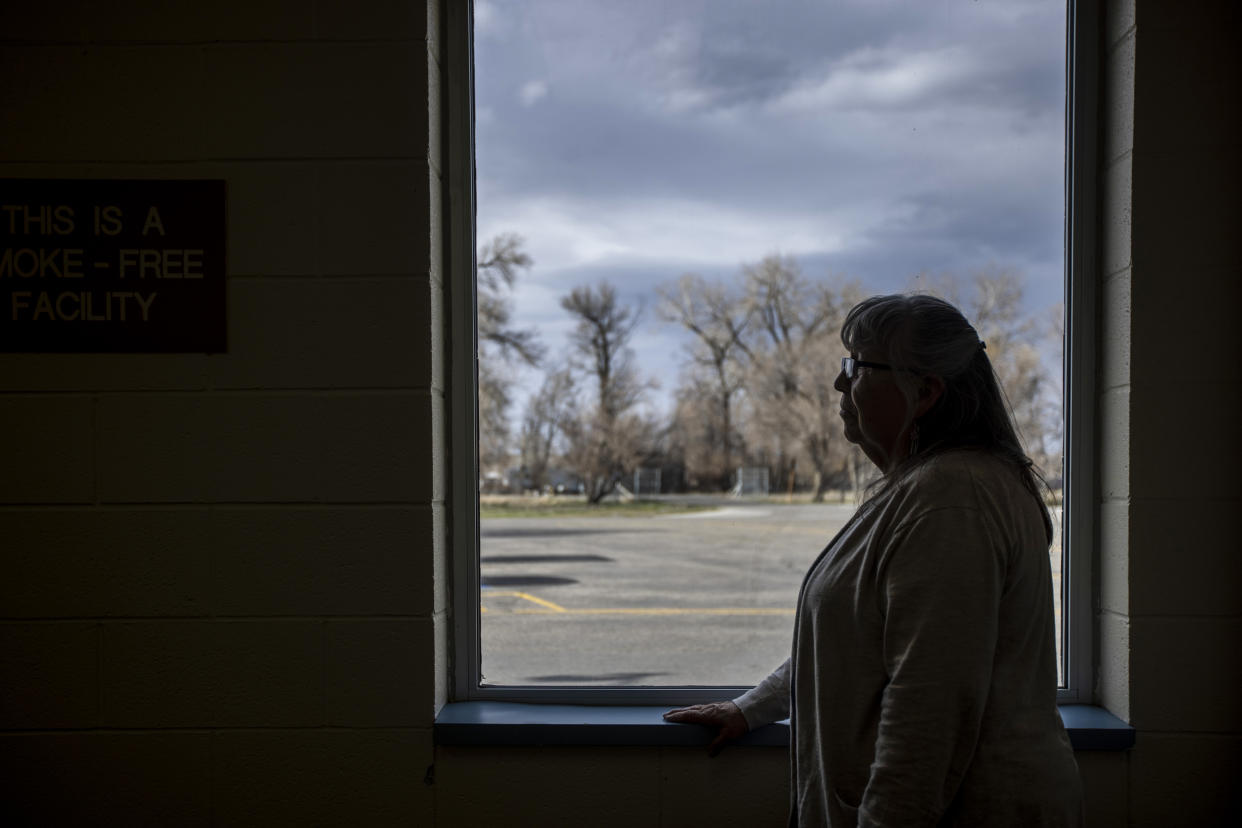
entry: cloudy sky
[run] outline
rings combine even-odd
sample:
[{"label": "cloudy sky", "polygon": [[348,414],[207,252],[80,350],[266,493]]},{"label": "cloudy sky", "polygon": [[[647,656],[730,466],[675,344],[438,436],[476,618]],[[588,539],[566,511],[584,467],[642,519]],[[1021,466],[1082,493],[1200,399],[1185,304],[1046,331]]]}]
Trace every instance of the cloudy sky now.
[{"label": "cloudy sky", "polygon": [[810,278],[857,278],[878,292],[902,289],[916,272],[968,272],[993,264],[1022,271],[1032,312],[1062,298],[1062,263],[1065,4],[1041,0],[475,0],[478,239],[509,231],[522,235],[536,264],[520,278],[514,298],[519,326],[537,327],[551,354],[563,354],[571,321],[557,301],[573,287],[608,279],[626,299],[647,307],[633,344],[640,368],[661,382],[656,405],[675,387],[682,335],[654,317],[655,286],[688,272],[731,281],[741,266],[773,252],[795,257]]}]

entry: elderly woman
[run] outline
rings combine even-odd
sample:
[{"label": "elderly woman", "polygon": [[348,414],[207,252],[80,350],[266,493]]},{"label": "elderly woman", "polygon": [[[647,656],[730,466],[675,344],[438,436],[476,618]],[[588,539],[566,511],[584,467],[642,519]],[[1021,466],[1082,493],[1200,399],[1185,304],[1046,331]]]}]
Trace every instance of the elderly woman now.
[{"label": "elderly woman", "polygon": [[800,588],[791,657],[756,687],[733,701],[669,711],[668,721],[709,724],[721,729],[713,749],[755,727],[789,717],[791,721],[792,823],[801,826],[1060,826],[1081,824],[1081,794],[1075,759],[1057,711],[1053,597],[1048,551],[1053,529],[1033,470],[1020,444],[982,341],[956,307],[922,294],[868,298],[849,312],[840,336],[849,355],[837,379],[844,432],[884,472],[867,499],[812,565]]}]

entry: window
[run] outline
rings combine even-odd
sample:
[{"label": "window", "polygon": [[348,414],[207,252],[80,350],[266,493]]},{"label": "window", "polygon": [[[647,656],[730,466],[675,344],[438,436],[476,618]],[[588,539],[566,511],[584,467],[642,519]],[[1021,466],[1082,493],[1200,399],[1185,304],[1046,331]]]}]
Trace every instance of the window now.
[{"label": "window", "polygon": [[[753,433],[723,444],[730,462],[708,465],[741,492],[767,488],[769,499],[706,497],[701,472],[697,497],[662,499],[660,504],[710,502],[713,510],[634,518],[483,519],[474,485],[453,487],[455,698],[668,704],[730,697],[777,665],[787,650],[797,586],[806,567],[850,508],[831,502],[842,488],[857,488],[859,464],[847,454],[836,454],[838,477],[824,486],[825,467],[808,469],[809,455],[758,441]],[[620,191],[654,191],[658,231],[628,257],[608,255],[627,246],[606,233],[584,232],[589,220],[613,228],[641,222],[645,209],[637,199],[601,215],[589,199],[530,199],[500,214],[486,200],[499,190],[488,164],[506,164],[516,180],[540,183],[541,171],[512,156],[486,155],[496,144],[479,139],[479,230],[474,234],[474,160],[450,153],[454,355],[477,353],[473,261],[486,265],[507,232],[534,239],[523,218],[543,211],[552,241],[534,242],[535,265],[575,274],[554,290],[537,283],[548,308],[566,310],[565,332],[576,319],[562,302],[576,286],[597,291],[579,298],[600,303],[603,282],[632,288],[662,254],[666,300],[683,272],[704,276],[688,308],[701,308],[708,297],[701,287],[772,266],[819,277],[830,268],[879,266],[849,254],[849,233],[867,234],[875,246],[897,246],[878,228],[932,226],[945,235],[961,232],[975,208],[914,195],[888,203],[869,196],[867,179],[838,175],[842,191],[836,234],[798,193],[824,189],[811,164],[783,183],[787,200],[772,204],[783,228],[766,236],[742,213],[730,212],[727,190],[750,187],[743,179],[711,183],[703,202],[678,192],[674,175],[655,164],[608,178],[598,157],[624,118],[579,95],[575,132],[558,131],[555,111],[529,123],[508,120],[484,81],[475,82],[468,14],[449,3],[450,93],[449,147],[475,147],[475,133],[505,125],[505,133],[555,146],[574,180]],[[779,181],[790,173],[757,150],[766,131],[777,131],[792,153],[813,134],[784,129],[776,111],[842,106],[877,129],[870,141],[924,149],[927,168],[953,117],[988,117],[969,97],[1050,83],[1017,55],[1013,74],[978,85],[973,53],[922,43],[910,30],[874,46],[826,45],[818,74],[799,75],[784,61],[823,30],[777,14],[781,32],[757,33],[742,4],[713,10],[715,31],[705,33],[660,5],[660,37],[628,28],[624,16],[649,14],[651,8],[608,5],[607,23],[584,21],[591,6],[577,3],[532,23],[531,7],[475,2],[477,51],[499,26],[523,26],[523,38],[558,38],[557,58],[571,64],[576,51],[605,52],[573,27],[615,35],[620,56],[645,43],[646,59],[668,61],[648,79],[642,64],[579,71],[600,84],[662,83],[645,104],[687,116],[668,120],[642,151],[678,155],[672,167],[711,179],[702,157],[731,151],[702,128],[739,129],[763,178]],[[1095,74],[1083,62],[1095,37],[1082,31],[1091,22],[1071,4],[1067,42],[1070,84],[1065,172],[1064,261],[1055,261],[1058,300],[1065,272],[1065,437],[1051,436],[1046,457],[1065,456],[1065,551],[1054,563],[1061,573],[1063,701],[1087,701],[1090,666],[1090,389],[1092,297],[1089,280],[1072,276],[1091,272],[1091,218],[1076,207],[1091,203],[1093,124],[1086,122]],[[538,65],[531,53],[515,57],[502,71],[513,106],[534,111],[566,91],[548,59]],[[912,258],[887,262],[889,275],[862,287],[870,292],[906,289],[919,261],[934,274],[954,261],[931,233]],[[471,429],[453,429],[454,480],[509,485],[502,463],[483,463]],[[866,95],[888,106],[938,95],[956,106],[948,117],[927,107],[908,123],[919,139],[898,141],[883,113],[865,112]],[[645,446],[624,471],[627,490],[656,489],[685,468]],[[658,294],[652,293],[643,322],[666,363],[676,365],[693,334],[677,336],[676,303],[666,308],[667,327],[653,335]],[[732,253],[728,266],[680,255],[673,249],[700,222],[725,228],[699,244]],[[462,362],[453,365],[454,410],[476,410],[478,378],[494,366]],[[998,175],[1020,162],[982,146],[942,148]],[[587,482],[568,468],[517,486],[574,487]],[[865,39],[880,25],[880,10],[868,4],[847,29]],[[988,25],[1017,27],[1014,17],[1048,18],[1037,2],[999,9],[1012,17]],[[1037,142],[1038,101],[1023,101],[1033,115],[1009,140]],[[563,332],[542,344],[555,357],[576,347]],[[830,491],[828,505],[781,503],[810,500],[807,490],[819,483]],[[590,248],[584,258],[555,261],[556,244]],[[668,393],[663,410],[649,396],[639,414],[668,413],[677,399]],[[666,140],[680,129],[696,139],[689,148],[675,149]],[[983,211],[1002,218],[1017,202],[1001,200]],[[774,127],[756,126],[755,113],[772,112]],[[1059,199],[1039,220],[1057,225]],[[665,392],[681,380],[675,370],[664,370]],[[539,392],[532,384],[511,395],[524,401]],[[1030,277],[1039,256],[1015,263]],[[837,299],[844,299],[849,284],[831,281]],[[974,265],[994,266],[981,245]],[[923,195],[946,183],[931,175]],[[775,433],[771,422],[753,422],[759,432]],[[517,292],[529,275],[518,263]],[[520,359],[504,370],[521,378]],[[521,400],[509,420],[516,433]],[[638,385],[646,367],[638,354]]]},{"label": "window", "polygon": [[1058,698],[1064,703],[1090,703],[1094,665],[1092,605],[1092,557],[1096,490],[1094,486],[1095,413],[1094,394],[1095,351],[1096,147],[1096,110],[1098,75],[1096,45],[1099,41],[1099,7],[1089,0],[1069,0],[1067,20],[1067,54],[1065,263],[1066,295],[1064,366],[1065,468],[1063,581],[1061,590],[1063,679]]}]

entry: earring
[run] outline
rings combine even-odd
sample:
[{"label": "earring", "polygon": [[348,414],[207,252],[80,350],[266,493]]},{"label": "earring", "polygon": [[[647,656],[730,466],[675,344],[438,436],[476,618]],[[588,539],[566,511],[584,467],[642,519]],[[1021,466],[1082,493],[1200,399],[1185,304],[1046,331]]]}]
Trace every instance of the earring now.
[{"label": "earring", "polygon": [[916,419],[912,423],[910,431],[910,435],[909,456],[912,457],[917,454],[919,445],[919,425]]}]

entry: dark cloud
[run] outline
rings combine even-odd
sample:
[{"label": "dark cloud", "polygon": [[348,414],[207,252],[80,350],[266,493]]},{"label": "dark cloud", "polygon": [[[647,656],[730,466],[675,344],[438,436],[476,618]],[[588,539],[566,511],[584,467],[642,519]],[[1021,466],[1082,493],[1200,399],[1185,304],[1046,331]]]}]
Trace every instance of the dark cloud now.
[{"label": "dark cloud", "polygon": [[710,0],[672,4],[663,0],[479,0],[476,5],[476,80],[480,234],[520,232],[536,259],[518,309],[553,335],[564,328],[556,298],[574,285],[609,279],[634,301],[654,302],[654,286],[689,270],[729,279],[743,263],[777,251],[797,257],[809,275],[849,275],[881,290],[899,289],[917,272],[965,272],[993,264],[1027,273],[1033,302],[1050,303],[1060,297],[1064,84],[1064,3],[1037,0],[931,3]]}]

